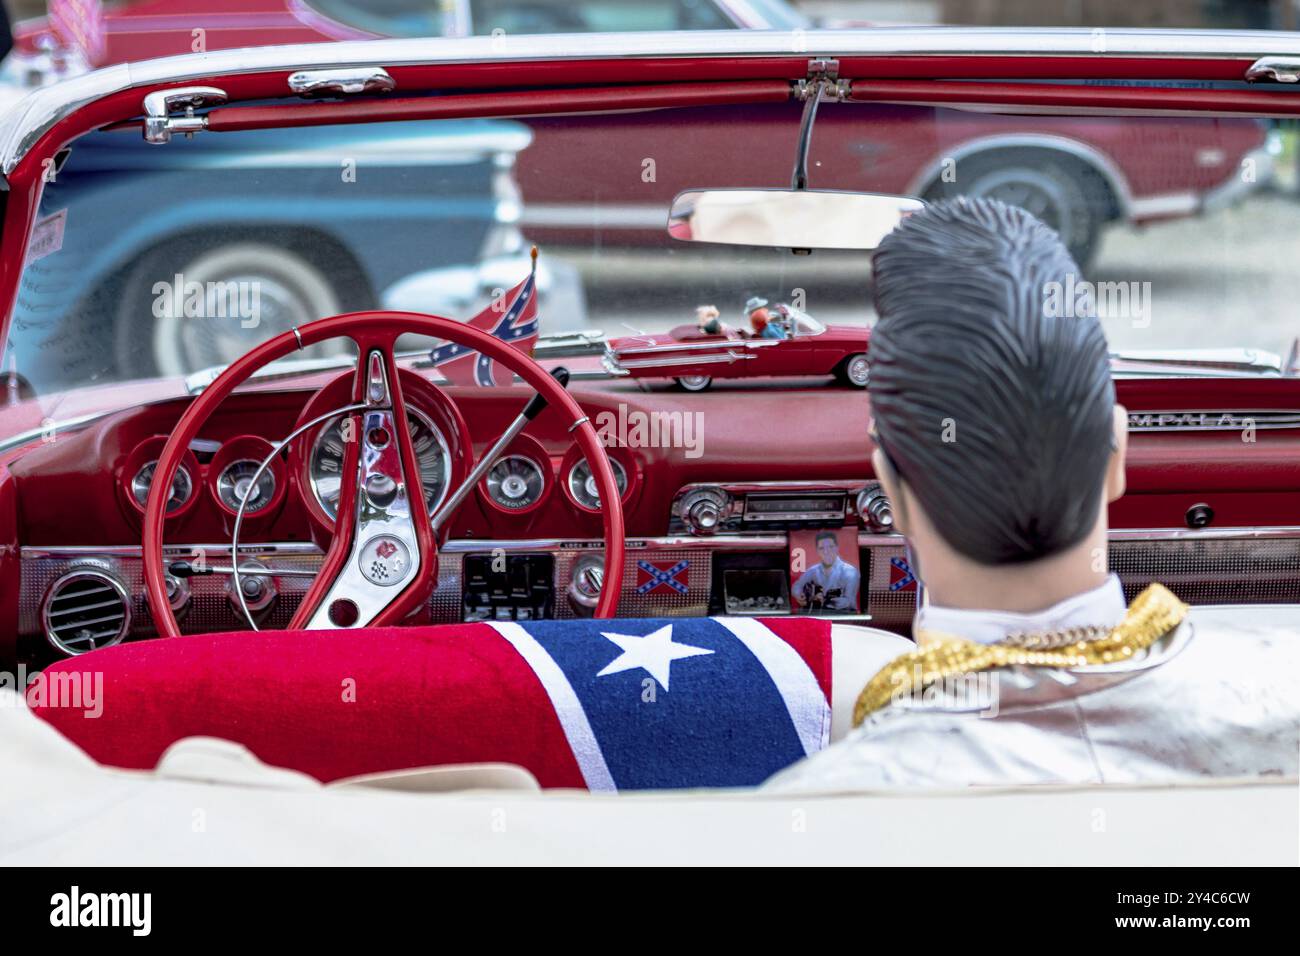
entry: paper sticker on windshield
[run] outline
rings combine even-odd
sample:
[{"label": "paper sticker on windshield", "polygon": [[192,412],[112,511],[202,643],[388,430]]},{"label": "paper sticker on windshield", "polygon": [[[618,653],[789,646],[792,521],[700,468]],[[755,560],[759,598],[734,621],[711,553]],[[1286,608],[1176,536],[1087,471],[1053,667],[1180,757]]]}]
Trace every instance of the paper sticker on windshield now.
[{"label": "paper sticker on windshield", "polygon": [[67,212],[65,208],[38,221],[33,231],[27,254],[27,262],[34,262],[62,249]]}]

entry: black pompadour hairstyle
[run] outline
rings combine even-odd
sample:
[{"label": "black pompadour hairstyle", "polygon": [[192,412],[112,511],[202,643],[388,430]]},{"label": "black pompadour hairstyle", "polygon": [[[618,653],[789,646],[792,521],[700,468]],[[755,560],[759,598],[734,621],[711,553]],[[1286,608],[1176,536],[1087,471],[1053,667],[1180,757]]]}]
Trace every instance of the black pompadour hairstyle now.
[{"label": "black pompadour hairstyle", "polygon": [[986,566],[1030,561],[1056,554],[1080,542],[1095,525],[1113,438],[1114,391],[1105,336],[1096,318],[1060,314],[1065,310],[1048,307],[1050,283],[1082,282],[1078,267],[1056,233],[1027,212],[999,201],[964,197],[932,205],[912,215],[884,239],[874,257],[874,298],[879,317],[870,342],[869,398],[882,451],[920,503],[941,537],[958,552]]},{"label": "black pompadour hairstyle", "polygon": [[838,535],[833,531],[826,530],[818,533],[814,539],[814,544],[818,547],[823,540],[829,539],[833,541],[838,545]]}]

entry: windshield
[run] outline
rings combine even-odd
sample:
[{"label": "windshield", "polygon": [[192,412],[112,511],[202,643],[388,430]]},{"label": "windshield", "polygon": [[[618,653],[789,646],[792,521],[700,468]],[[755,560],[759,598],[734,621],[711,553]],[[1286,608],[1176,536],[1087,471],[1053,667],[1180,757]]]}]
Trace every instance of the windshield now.
[{"label": "windshield", "polygon": [[[700,245],[673,241],[665,232],[668,205],[682,189],[788,185],[801,106],[790,103],[507,120],[452,120],[202,134],[160,146],[145,144],[137,131],[94,132],[82,138],[45,187],[4,357],[11,388],[44,400],[62,390],[155,377],[182,377],[232,360],[270,336],[325,315],[385,306],[469,319],[528,275],[530,245],[538,244],[541,335],[593,329],[608,339],[695,325],[699,308],[716,307],[721,323],[736,334],[758,334],[747,303],[756,296],[812,318],[799,330],[872,323],[870,254]],[[941,197],[987,194],[1025,207],[1061,233],[1081,269],[1068,288],[1044,291],[1046,308],[1097,309],[1113,350],[1155,360],[1185,361],[1191,353],[1278,366],[1299,332],[1300,283],[1289,250],[1299,224],[1294,128],[1243,118],[1020,116],[854,103],[826,105],[819,114],[809,167],[812,187]],[[347,344],[339,343],[293,359],[345,358]]]},{"label": "windshield", "polygon": [[[475,35],[653,31],[731,29],[739,25],[720,0],[594,0],[578,3],[567,0],[361,0],[309,0],[315,9],[336,21],[380,36],[415,37],[459,34],[459,19],[467,14]],[[772,28],[791,28],[802,24],[797,14],[777,6],[778,16],[770,16]]]}]

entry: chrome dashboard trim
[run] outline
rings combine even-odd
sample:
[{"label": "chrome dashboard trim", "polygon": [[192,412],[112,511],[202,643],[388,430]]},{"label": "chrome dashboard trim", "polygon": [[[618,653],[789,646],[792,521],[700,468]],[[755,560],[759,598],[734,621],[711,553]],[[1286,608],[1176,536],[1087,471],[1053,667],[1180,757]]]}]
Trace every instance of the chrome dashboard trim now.
[{"label": "chrome dashboard trim", "polygon": [[114,409],[110,411],[95,412],[59,421],[52,421],[41,427],[18,433],[0,441],[0,452],[20,447],[47,436],[54,436],[64,431],[73,431],[124,409]]},{"label": "chrome dashboard trim", "polygon": [[[64,557],[73,558],[91,555],[140,558],[142,550],[140,545],[91,545],[87,546],[23,546],[19,549],[21,560]],[[324,555],[323,551],[310,542],[288,542],[284,543],[251,543],[240,546],[239,553],[244,555],[281,554],[308,555]],[[163,551],[166,556],[178,556],[191,555],[199,551],[228,556],[231,550],[229,544],[173,544],[164,544]]]},{"label": "chrome dashboard trim", "polygon": [[735,31],[698,31],[366,40],[235,49],[113,65],[34,90],[12,107],[0,122],[0,172],[7,176],[45,133],[78,108],[114,93],[145,85],[176,84],[246,73],[489,62],[522,62],[639,57],[768,56],[814,57],[891,56],[1076,56],[1096,59],[1120,57],[1256,59],[1300,54],[1300,34],[1293,32],[1249,31],[1022,28],[900,27],[857,30]]},{"label": "chrome dashboard trim", "polygon": [[1108,532],[1110,541],[1181,540],[1250,539],[1279,539],[1300,538],[1300,526],[1263,526],[1261,527],[1228,527],[1189,529],[1150,528],[1146,529],[1112,529]]},{"label": "chrome dashboard trim", "polygon": [[[1113,541],[1153,540],[1262,539],[1300,538],[1300,525],[1179,529],[1156,528],[1110,529],[1109,539]],[[710,549],[727,548],[763,550],[786,547],[789,539],[785,533],[761,533],[757,534],[724,534],[702,537],[675,535],[629,538],[626,546],[636,551],[662,548]],[[514,551],[602,550],[605,546],[604,538],[575,538],[533,539],[459,539],[448,542],[439,549],[440,553],[472,553],[497,550]],[[91,556],[140,558],[141,545],[90,546],[23,546],[19,549],[21,561],[45,558],[75,558]],[[309,541],[241,544],[240,554],[245,556],[304,555],[324,555],[323,551]],[[198,551],[226,558],[231,553],[229,544],[167,544],[163,553],[174,556],[191,555]],[[901,546],[904,540],[902,534],[879,534],[859,532],[859,546],[872,547]]]},{"label": "chrome dashboard trim", "polygon": [[[1111,566],[1132,591],[1152,580],[1165,581],[1190,603],[1294,602],[1300,599],[1295,559],[1300,542],[1300,525],[1258,527],[1185,529],[1155,528],[1120,529],[1110,532]],[[783,553],[789,546],[788,534],[767,531],[759,534],[671,535],[629,539],[630,559],[621,586],[627,616],[703,616],[713,600],[711,581],[724,553]],[[429,620],[441,623],[461,620],[471,595],[468,556],[504,551],[517,554],[548,554],[554,557],[555,618],[576,616],[561,596],[584,561],[600,557],[607,546],[601,537],[522,539],[461,539],[442,548],[437,587],[428,600]],[[116,546],[22,547],[18,627],[24,640],[34,640],[42,633],[38,610],[49,585],[60,575],[81,564],[113,568],[132,597],[133,636],[149,637],[151,616],[143,592],[140,545]],[[913,613],[914,592],[897,589],[896,560],[905,559],[903,535],[858,531],[858,546],[864,550],[863,585],[870,597],[869,617],[880,626],[905,629]],[[262,628],[286,627],[324,553],[309,541],[241,545],[240,564],[252,559],[273,570],[279,566],[290,573],[275,576],[279,596],[258,620]],[[167,545],[165,555],[193,558],[197,550],[204,552],[214,575],[195,578],[184,626],[208,632],[246,628],[230,588],[231,574],[218,569],[230,558],[227,544]],[[690,594],[641,597],[636,590],[638,558],[691,562]]]},{"label": "chrome dashboard trim", "polygon": [[[635,550],[674,549],[701,549],[725,546],[740,549],[760,549],[783,548],[788,544],[786,534],[756,534],[752,535],[723,535],[701,538],[685,535],[629,538],[626,547]],[[448,542],[439,549],[440,553],[474,553],[493,550],[514,551],[604,550],[604,538],[547,538],[543,539],[459,539]],[[141,557],[141,545],[91,546],[20,547],[21,560],[45,558],[73,558],[89,556]],[[244,556],[305,555],[324,555],[324,551],[310,542],[278,542],[265,544],[249,543],[240,546],[239,553]],[[227,559],[230,554],[230,544],[212,543],[208,544],[169,544],[164,546],[164,553],[173,556],[193,555],[197,550]]]}]

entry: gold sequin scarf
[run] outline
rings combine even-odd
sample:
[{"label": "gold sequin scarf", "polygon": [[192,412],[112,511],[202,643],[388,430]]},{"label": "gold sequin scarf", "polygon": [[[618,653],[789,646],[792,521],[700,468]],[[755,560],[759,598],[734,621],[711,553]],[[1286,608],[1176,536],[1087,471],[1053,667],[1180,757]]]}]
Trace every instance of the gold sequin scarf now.
[{"label": "gold sequin scarf", "polygon": [[1180,624],[1190,609],[1163,586],[1154,582],[1135,598],[1117,627],[1094,636],[1086,635],[1067,643],[1051,640],[1051,635],[1035,636],[1036,640],[1010,640],[988,645],[946,636],[929,643],[922,649],[902,655],[883,668],[868,683],[857,698],[852,725],[859,726],[870,715],[888,705],[894,699],[919,694],[933,683],[957,676],[1012,666],[1065,668],[1104,664],[1125,660],[1147,648]]}]

